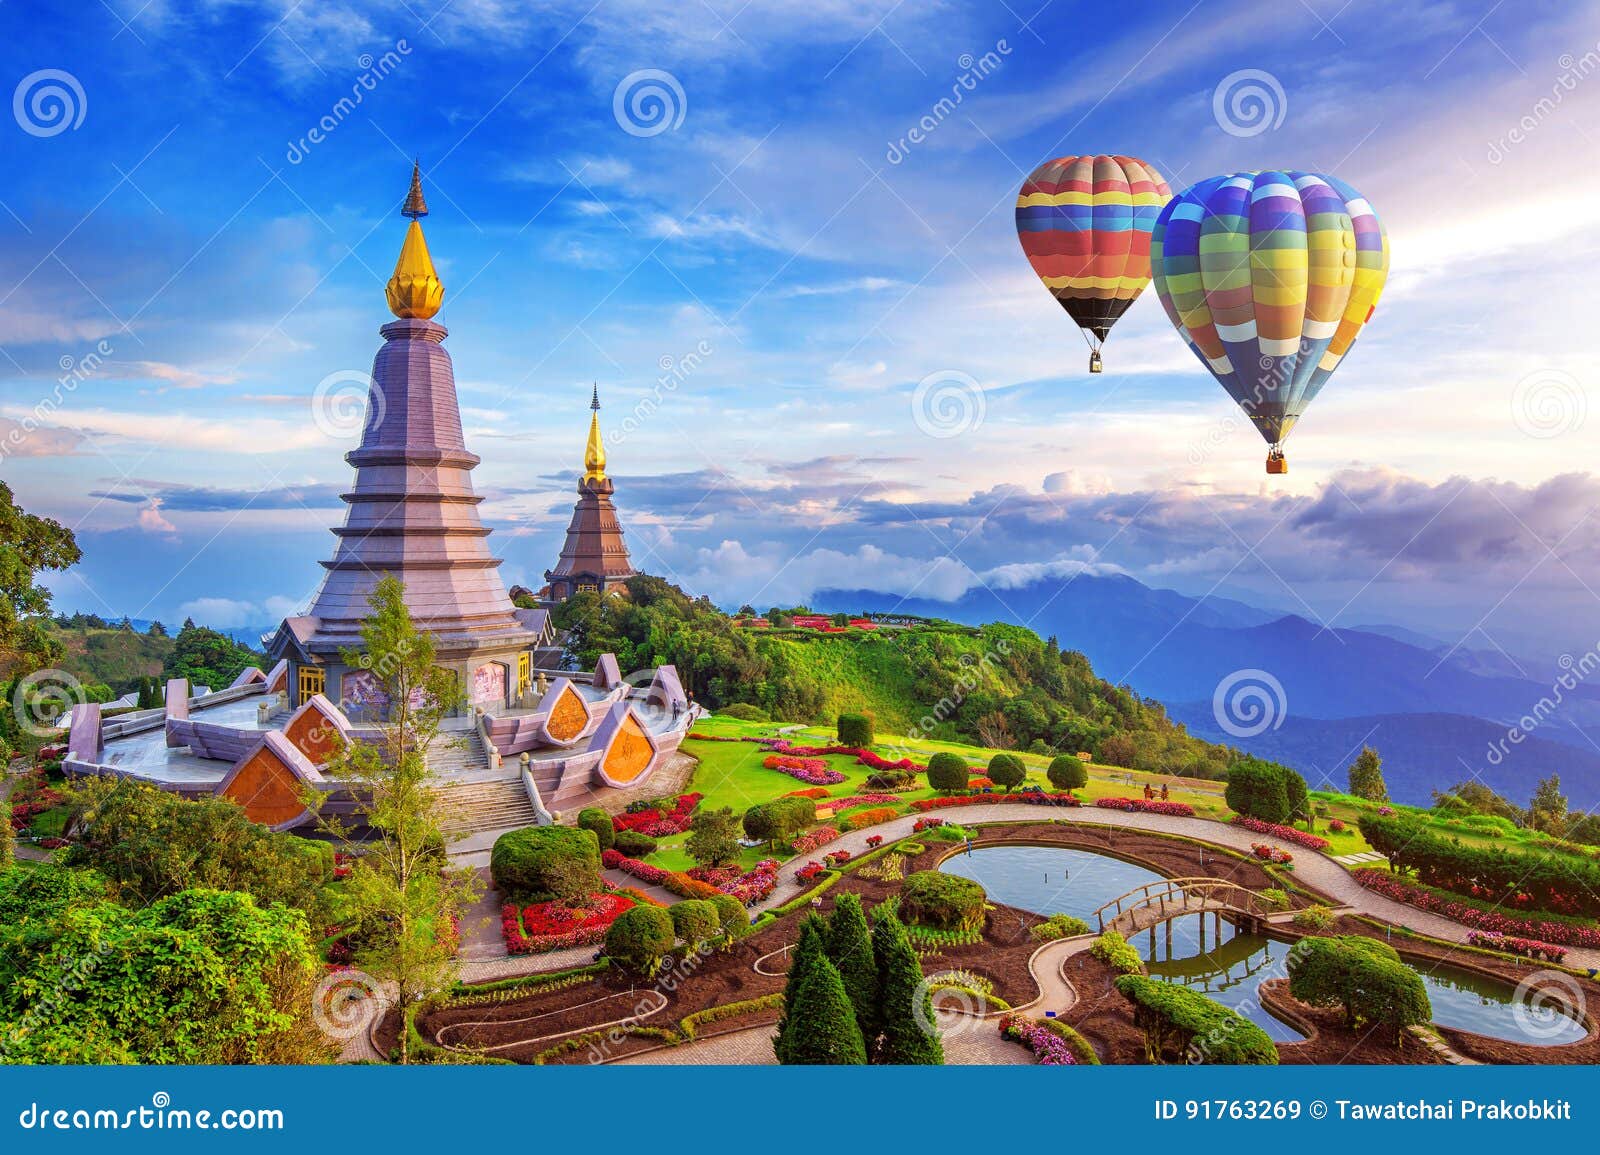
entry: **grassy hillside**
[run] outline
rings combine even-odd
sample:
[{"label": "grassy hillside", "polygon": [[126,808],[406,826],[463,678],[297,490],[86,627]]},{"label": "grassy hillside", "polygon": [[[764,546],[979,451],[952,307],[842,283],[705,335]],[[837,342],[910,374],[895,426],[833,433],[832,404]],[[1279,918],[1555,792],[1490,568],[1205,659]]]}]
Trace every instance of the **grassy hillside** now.
[{"label": "grassy hillside", "polygon": [[916,618],[899,627],[823,634],[811,630],[742,628],[704,599],[692,599],[664,580],[642,577],[629,580],[623,595],[579,595],[557,609],[556,624],[567,631],[569,652],[580,665],[591,665],[601,653],[614,652],[625,670],[643,670],[660,663],[673,663],[696,700],[715,710],[742,704],[773,720],[830,725],[840,712],[862,711],[872,715],[881,733],[1029,751],[1040,755],[1087,752],[1108,765],[1218,779],[1235,757],[1230,749],[1192,737],[1155,702],[1098,677],[1085,657],[1020,627],[997,623],[975,628]]},{"label": "grassy hillside", "polygon": [[85,683],[99,683],[109,686],[119,694],[129,692],[140,677],[158,677],[175,645],[171,636],[154,636],[114,627],[106,628],[63,628],[56,626],[51,633],[62,645],[65,652],[61,667]]}]

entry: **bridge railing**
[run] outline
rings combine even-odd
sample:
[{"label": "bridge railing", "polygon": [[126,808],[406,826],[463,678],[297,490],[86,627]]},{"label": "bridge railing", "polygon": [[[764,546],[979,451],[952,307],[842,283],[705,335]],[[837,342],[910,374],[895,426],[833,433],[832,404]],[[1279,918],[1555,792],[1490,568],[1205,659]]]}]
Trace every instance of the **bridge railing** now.
[{"label": "bridge railing", "polygon": [[1258,914],[1256,897],[1249,889],[1236,883],[1205,876],[1158,880],[1135,888],[1098,908],[1094,913],[1101,931],[1105,930],[1107,924],[1135,911],[1156,907],[1164,918],[1207,910],[1229,910],[1250,914]]}]

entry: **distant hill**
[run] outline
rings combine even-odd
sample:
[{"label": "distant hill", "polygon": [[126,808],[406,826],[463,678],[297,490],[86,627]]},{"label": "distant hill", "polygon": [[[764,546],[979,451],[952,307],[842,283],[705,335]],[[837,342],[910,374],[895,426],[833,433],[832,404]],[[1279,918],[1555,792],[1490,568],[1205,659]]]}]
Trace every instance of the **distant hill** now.
[{"label": "distant hill", "polygon": [[62,643],[65,652],[62,665],[66,671],[85,683],[102,683],[109,686],[119,695],[136,688],[134,684],[139,677],[158,677],[175,646],[174,638],[115,628],[94,628],[66,629],[55,627],[52,634]]},{"label": "distant hill", "polygon": [[[858,590],[820,590],[812,601],[820,611],[894,611],[946,617],[959,622],[1012,621],[1056,638],[1063,649],[1080,649],[1107,680],[1129,681],[1166,704],[1206,703],[1203,716],[1184,709],[1184,718],[1197,728],[1210,717],[1209,704],[1219,682],[1238,670],[1265,670],[1283,686],[1289,721],[1276,733],[1278,742],[1294,741],[1293,764],[1308,772],[1343,760],[1374,717],[1388,718],[1387,730],[1407,751],[1420,785],[1446,786],[1483,763],[1487,737],[1470,721],[1485,721],[1498,735],[1551,694],[1550,682],[1516,672],[1536,667],[1498,653],[1463,650],[1402,629],[1325,629],[1296,615],[1272,615],[1227,599],[1194,598],[1145,586],[1129,576],[1084,575],[989,589],[979,586],[952,603]],[[1538,729],[1539,744],[1524,744],[1520,758],[1507,760],[1507,791],[1525,798],[1542,767],[1570,766],[1572,774],[1584,773],[1594,750],[1577,727],[1600,726],[1599,679],[1566,692],[1558,718]],[[1464,723],[1398,722],[1407,715],[1454,716]],[[1261,742],[1241,741],[1243,747],[1273,757]]]},{"label": "distant hill", "polygon": [[1392,798],[1403,803],[1428,804],[1433,791],[1474,776],[1516,802],[1525,803],[1535,782],[1542,777],[1558,773],[1573,809],[1600,807],[1600,753],[1532,735],[1518,745],[1507,743],[1498,765],[1487,760],[1488,749],[1506,738],[1506,727],[1482,719],[1440,713],[1369,716],[1327,720],[1288,716],[1281,728],[1250,739],[1228,738],[1216,723],[1210,701],[1172,706],[1169,712],[1198,736],[1231,741],[1255,754],[1296,766],[1314,787],[1325,784],[1340,790],[1346,789],[1348,765],[1363,744],[1372,745],[1382,753],[1385,780]]}]

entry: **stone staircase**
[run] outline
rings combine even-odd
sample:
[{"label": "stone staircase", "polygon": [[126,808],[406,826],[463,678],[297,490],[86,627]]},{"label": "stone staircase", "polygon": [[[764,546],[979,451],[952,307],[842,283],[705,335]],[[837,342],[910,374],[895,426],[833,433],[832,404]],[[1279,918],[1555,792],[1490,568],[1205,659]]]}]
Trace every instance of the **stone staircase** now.
[{"label": "stone staircase", "polygon": [[475,729],[467,732],[442,734],[430,749],[429,758],[430,769],[441,778],[448,779],[474,775],[489,770],[487,754],[480,737]]},{"label": "stone staircase", "polygon": [[446,834],[470,834],[535,825],[535,813],[519,776],[485,781],[448,783],[439,790],[447,815],[444,825]]}]

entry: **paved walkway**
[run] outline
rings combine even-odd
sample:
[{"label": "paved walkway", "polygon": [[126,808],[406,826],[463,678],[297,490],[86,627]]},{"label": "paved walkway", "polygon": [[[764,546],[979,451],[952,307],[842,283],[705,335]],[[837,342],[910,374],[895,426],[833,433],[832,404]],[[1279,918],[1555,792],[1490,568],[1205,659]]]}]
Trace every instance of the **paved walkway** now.
[{"label": "paved walkway", "polygon": [[[727,1033],[615,1060],[615,1065],[777,1065],[773,1050],[774,1025],[766,1025]],[[941,1016],[942,1040],[948,1065],[1029,1065],[1035,1061],[1024,1046],[1001,1039],[996,1021],[959,1016]]]}]

